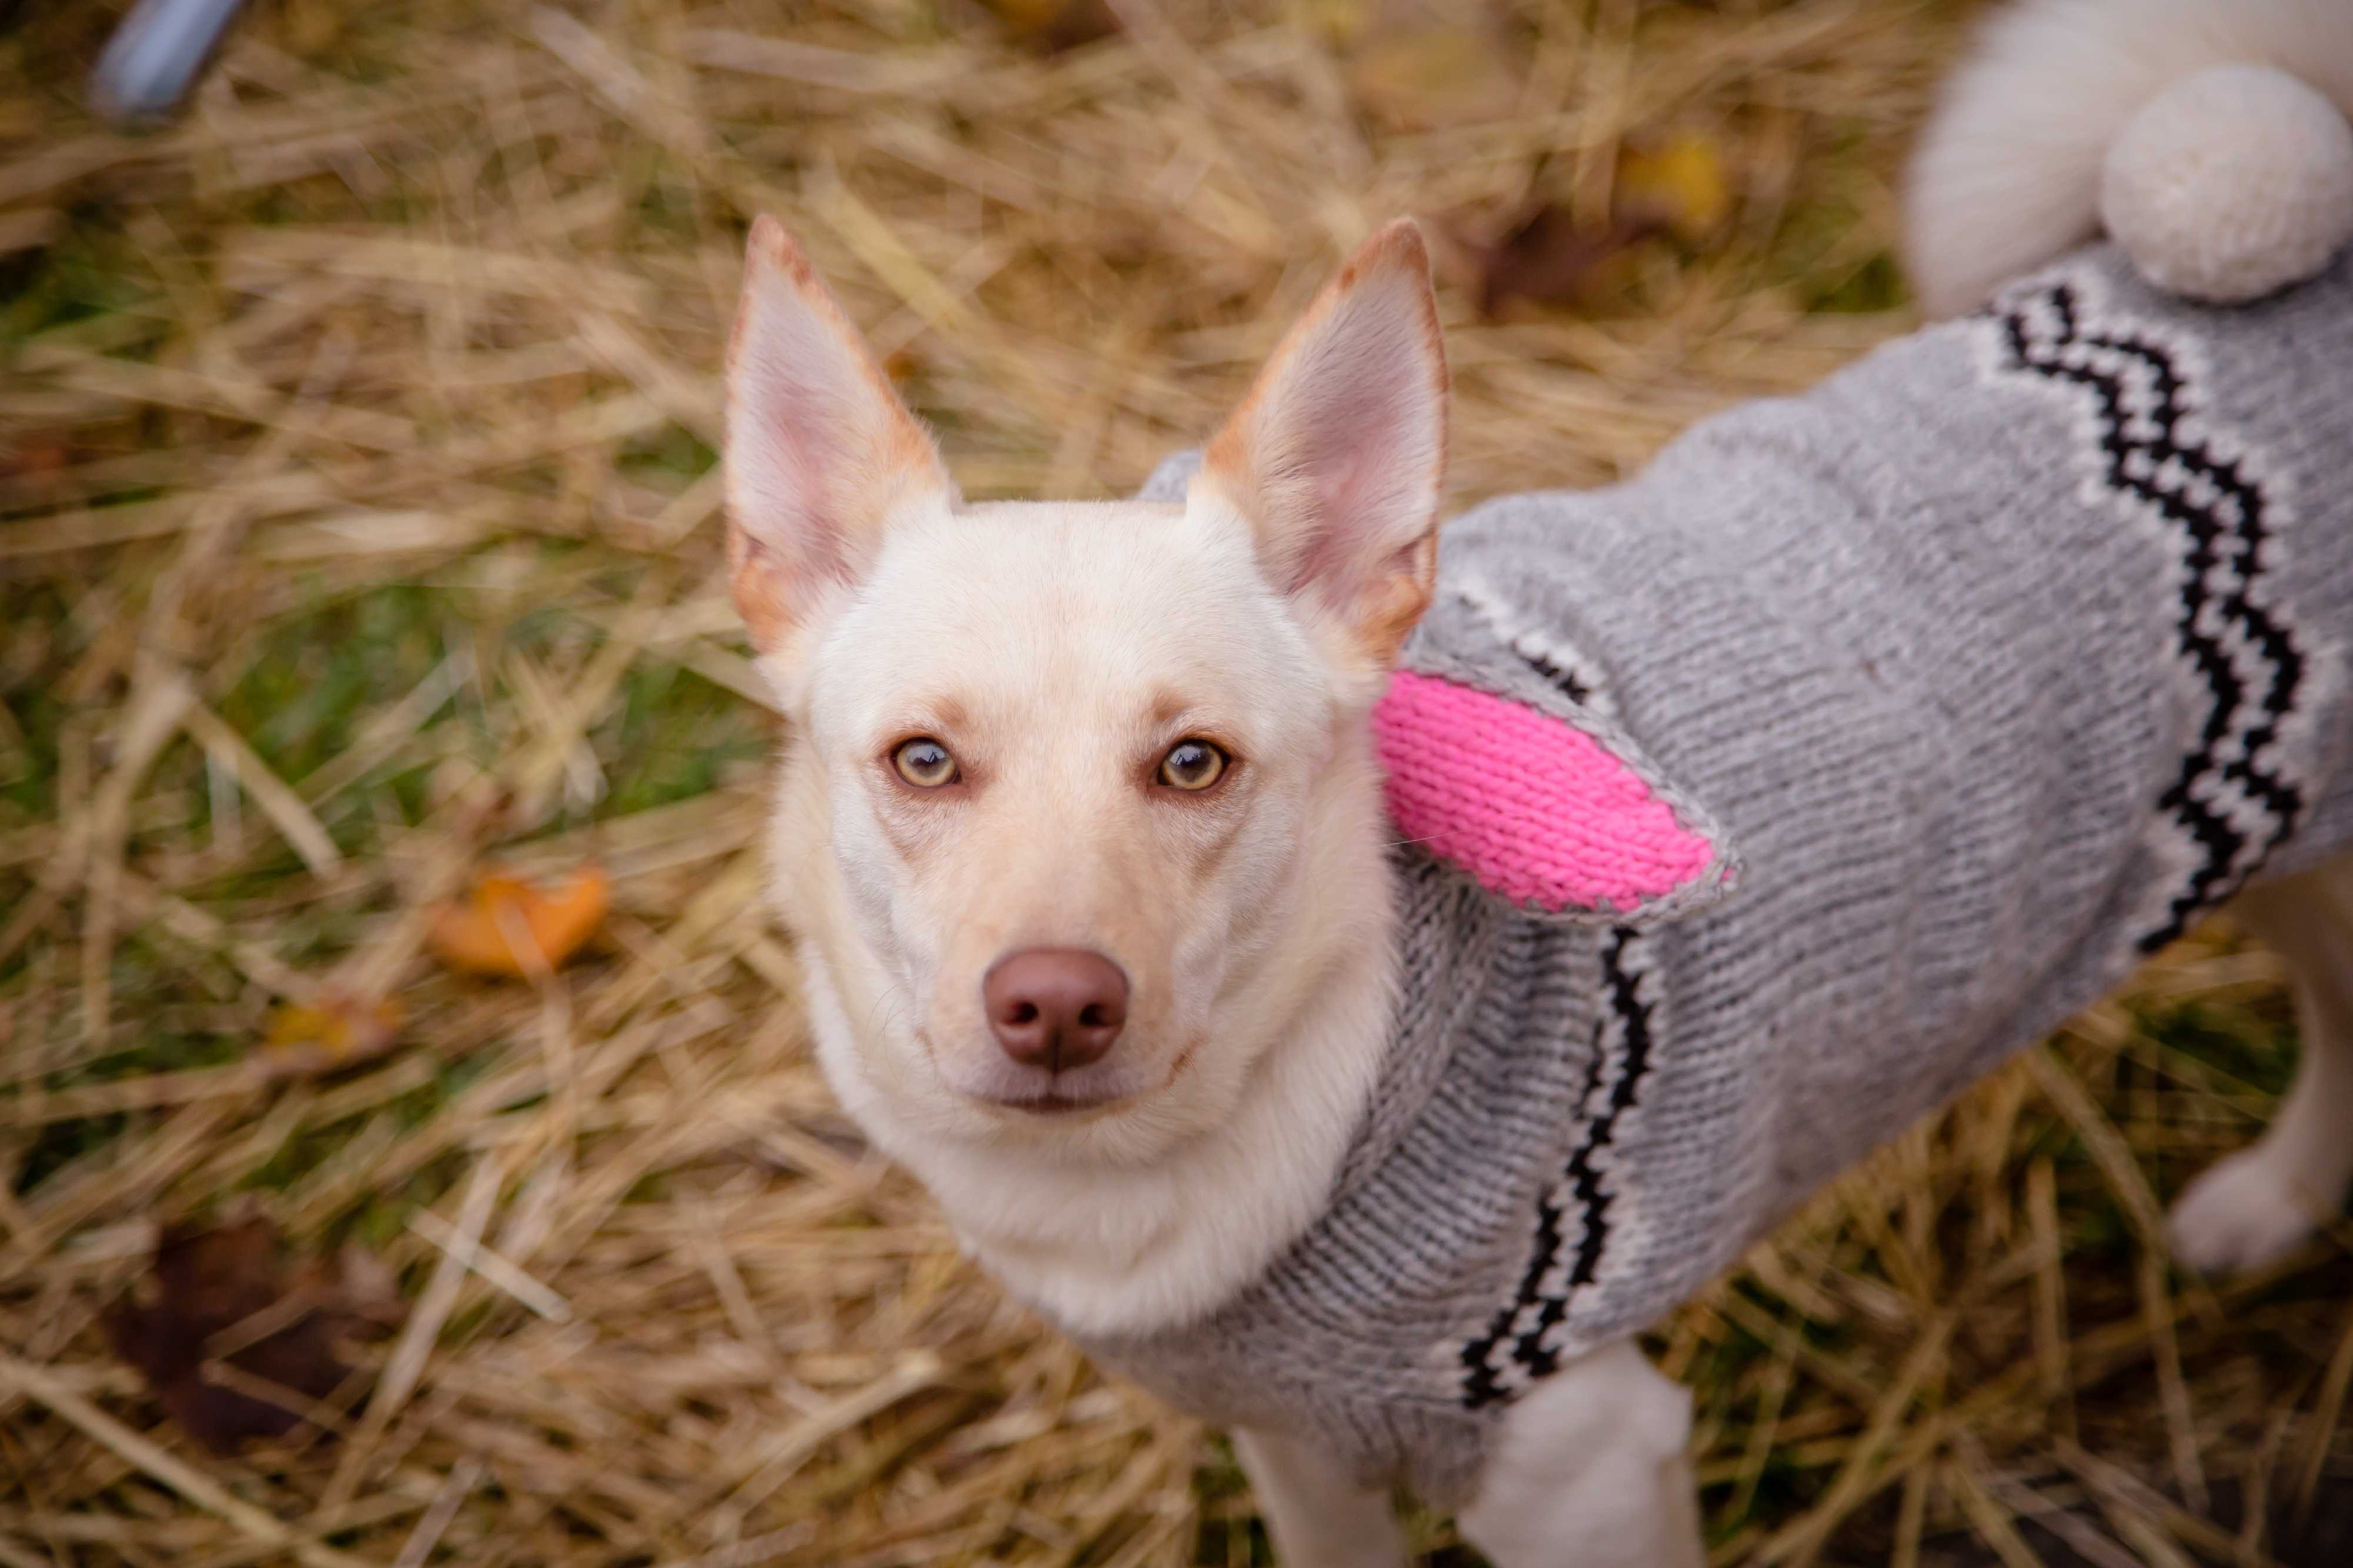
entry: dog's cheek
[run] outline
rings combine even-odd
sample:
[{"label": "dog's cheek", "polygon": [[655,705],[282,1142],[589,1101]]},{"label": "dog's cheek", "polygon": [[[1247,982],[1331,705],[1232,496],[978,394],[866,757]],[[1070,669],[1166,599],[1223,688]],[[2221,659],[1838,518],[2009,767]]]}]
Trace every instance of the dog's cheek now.
[{"label": "dog's cheek", "polygon": [[920,1009],[931,991],[942,946],[937,921],[927,913],[933,900],[927,879],[900,855],[891,834],[871,814],[847,806],[835,815],[832,852],[849,917],[858,938],[902,994],[894,1000]]},{"label": "dog's cheek", "polygon": [[1200,851],[1187,867],[1187,884],[1175,906],[1187,912],[1174,944],[1181,994],[1195,1020],[1217,1026],[1215,1013],[1220,999],[1244,984],[1281,938],[1299,906],[1303,813],[1294,791],[1261,791],[1212,850]]}]

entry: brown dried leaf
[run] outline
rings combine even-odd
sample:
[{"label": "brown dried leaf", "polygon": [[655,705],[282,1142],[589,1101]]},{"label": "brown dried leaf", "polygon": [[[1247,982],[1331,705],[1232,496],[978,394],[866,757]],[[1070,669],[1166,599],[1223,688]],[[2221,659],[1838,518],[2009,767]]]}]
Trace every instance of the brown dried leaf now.
[{"label": "brown dried leaf", "polygon": [[[0,442],[0,479],[36,476],[46,478],[63,471],[76,461],[79,448],[69,432],[40,431],[16,434]],[[0,252],[8,247],[0,244]]]},{"label": "brown dried leaf", "polygon": [[210,1229],[167,1227],[159,1237],[153,1271],[153,1300],[125,1300],[105,1321],[117,1354],[142,1373],[160,1404],[180,1426],[216,1454],[233,1454],[249,1439],[281,1437],[305,1420],[311,1406],[339,1393],[352,1374],[334,1353],[337,1333],[397,1326],[403,1310],[396,1294],[385,1297],[390,1276],[371,1258],[356,1269],[350,1251],[339,1268],[314,1260],[288,1280],[278,1267],[278,1235],[271,1222],[258,1216]]},{"label": "brown dried leaf", "polygon": [[1645,242],[1665,235],[1685,245],[1699,245],[1722,228],[1735,200],[1721,146],[1715,137],[1686,132],[1620,156],[1616,168],[1608,225],[1581,226],[1567,205],[1551,202],[1535,207],[1500,242],[1485,246],[1465,240],[1461,247],[1472,258],[1469,269],[1482,311],[1493,316],[1510,300],[1590,310],[1618,300],[1627,292]]},{"label": "brown dried leaf", "polygon": [[438,958],[454,969],[471,973],[515,977],[558,966],[594,935],[610,907],[610,883],[601,868],[586,864],[555,890],[544,892],[511,875],[491,870],[478,878],[467,901],[443,909],[429,931],[428,943]]},{"label": "brown dried leaf", "polygon": [[1482,312],[1493,317],[1512,299],[1548,305],[1593,307],[1622,293],[1632,263],[1634,247],[1663,226],[1658,220],[1620,221],[1599,232],[1580,228],[1564,205],[1550,203],[1535,209],[1500,243],[1476,251],[1479,301]]},{"label": "brown dried leaf", "polygon": [[1051,53],[1078,47],[1114,36],[1121,30],[1121,23],[1105,0],[981,0],[1014,37]]}]

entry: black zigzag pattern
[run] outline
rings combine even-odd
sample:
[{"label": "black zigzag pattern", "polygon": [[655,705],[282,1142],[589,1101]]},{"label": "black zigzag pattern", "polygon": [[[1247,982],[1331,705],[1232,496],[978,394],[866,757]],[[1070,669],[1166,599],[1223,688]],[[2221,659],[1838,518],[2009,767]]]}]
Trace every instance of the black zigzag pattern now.
[{"label": "black zigzag pattern", "polygon": [[1573,669],[1565,667],[1552,655],[1516,649],[1523,660],[1573,703],[1583,707],[1590,701],[1592,691],[1591,684]]},{"label": "black zigzag pattern", "polygon": [[[1514,1300],[1496,1312],[1484,1333],[1462,1346],[1462,1403],[1474,1409],[1510,1400],[1534,1381],[1557,1370],[1559,1348],[1547,1341],[1567,1315],[1573,1291],[1593,1282],[1609,1244],[1611,1195],[1602,1184],[1599,1157],[1614,1142],[1618,1121],[1637,1102],[1652,1051],[1652,1003],[1630,952],[1638,937],[1631,928],[1617,927],[1601,946],[1600,967],[1605,1012],[1596,1022],[1591,1059],[1581,1103],[1590,1117],[1558,1183],[1538,1199],[1536,1238]],[[1565,1226],[1572,1208],[1582,1218],[1573,1245]]]},{"label": "black zigzag pattern", "polygon": [[2078,288],[2063,279],[1989,310],[2002,336],[2009,370],[2083,389],[2094,414],[2100,482],[2163,525],[2184,567],[2175,621],[2175,647],[2203,689],[2207,712],[2160,805],[2192,849],[2193,869],[2171,898],[2166,916],[2137,939],[2143,952],[2179,937],[2191,921],[2245,885],[2276,844],[2291,834],[2306,804],[2301,790],[2280,772],[2275,745],[2306,678],[2306,658],[2290,628],[2257,596],[2266,571],[2273,500],[2247,458],[2224,454],[2192,428],[2190,391],[2179,356],[2162,342],[2130,331],[2091,327]]}]

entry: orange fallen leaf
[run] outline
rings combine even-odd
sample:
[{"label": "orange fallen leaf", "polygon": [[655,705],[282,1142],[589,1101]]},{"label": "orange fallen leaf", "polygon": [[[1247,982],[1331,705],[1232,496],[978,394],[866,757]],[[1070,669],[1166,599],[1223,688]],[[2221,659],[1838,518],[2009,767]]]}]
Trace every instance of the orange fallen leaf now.
[{"label": "orange fallen leaf", "polygon": [[578,868],[562,886],[545,892],[507,873],[491,872],[479,876],[467,900],[440,910],[428,933],[428,945],[446,964],[465,973],[517,977],[560,965],[594,934],[610,908],[610,881],[601,868],[590,864]]},{"label": "orange fallen leaf", "polygon": [[262,1044],[260,1060],[265,1072],[272,1078],[316,1075],[334,1071],[384,1053],[396,1037],[402,1016],[398,1002],[386,998],[370,1004],[332,994],[315,1005],[285,1005],[272,1014]]}]

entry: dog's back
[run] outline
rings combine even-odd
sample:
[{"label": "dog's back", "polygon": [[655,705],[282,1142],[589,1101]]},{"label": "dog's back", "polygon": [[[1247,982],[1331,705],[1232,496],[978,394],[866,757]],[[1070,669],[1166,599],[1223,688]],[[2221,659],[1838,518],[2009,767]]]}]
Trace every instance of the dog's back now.
[{"label": "dog's back", "polygon": [[[1596,1347],[1649,1327],[1815,1187],[2114,985],[2138,958],[2259,876],[2294,870],[2353,840],[2345,650],[2353,641],[2353,489],[2337,481],[2353,442],[2353,263],[2275,301],[2223,316],[2166,300],[2106,250],[2018,284],[1978,316],[1895,342],[1803,397],[1751,405],[1699,426],[1631,483],[1604,491],[1504,498],[1456,519],[1442,540],[1438,597],[1403,659],[1612,736],[1721,830],[1742,866],[1736,896],[1660,917],[1525,913],[1410,845],[1400,852],[1407,995],[1372,1122],[1329,1212],[1266,1284],[1188,1331],[1093,1342],[1113,1363],[1245,1425],[1319,1399],[1327,1431],[1354,1433],[1368,1474],[1412,1454],[1440,1496],[1476,1461],[1480,1413]],[[1388,1269],[1368,1291],[1361,1258],[1377,1247]]]}]

